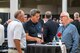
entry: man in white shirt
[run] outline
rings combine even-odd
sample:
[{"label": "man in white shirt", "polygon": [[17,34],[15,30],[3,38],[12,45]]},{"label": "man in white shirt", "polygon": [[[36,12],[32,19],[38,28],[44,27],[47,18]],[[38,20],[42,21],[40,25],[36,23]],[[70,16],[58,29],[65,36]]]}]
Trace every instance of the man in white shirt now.
[{"label": "man in white shirt", "polygon": [[18,10],[15,14],[14,16],[16,19],[15,20],[10,22],[7,29],[8,40],[8,44],[9,50],[8,48],[8,53],[24,53],[24,49],[26,48],[26,35],[24,31],[23,26],[21,22],[24,22],[24,12],[22,10]]},{"label": "man in white shirt", "polygon": [[[4,26],[1,24],[0,25],[0,50],[4,41]],[[0,17],[0,24],[2,21],[2,19]]]}]

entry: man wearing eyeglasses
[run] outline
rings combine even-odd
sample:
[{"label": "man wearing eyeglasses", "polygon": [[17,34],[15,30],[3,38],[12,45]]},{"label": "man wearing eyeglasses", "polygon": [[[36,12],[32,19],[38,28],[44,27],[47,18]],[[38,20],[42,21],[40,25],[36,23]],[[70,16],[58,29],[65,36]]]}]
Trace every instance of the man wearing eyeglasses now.
[{"label": "man wearing eyeglasses", "polygon": [[61,26],[57,29],[59,30],[57,31],[62,33],[62,36],[61,41],[65,43],[67,50],[68,53],[78,53],[79,39],[79,35],[76,27],[72,24],[71,25],[69,18],[70,20],[69,13],[67,12],[62,12],[60,15],[60,19],[62,24],[64,25],[62,26]]}]

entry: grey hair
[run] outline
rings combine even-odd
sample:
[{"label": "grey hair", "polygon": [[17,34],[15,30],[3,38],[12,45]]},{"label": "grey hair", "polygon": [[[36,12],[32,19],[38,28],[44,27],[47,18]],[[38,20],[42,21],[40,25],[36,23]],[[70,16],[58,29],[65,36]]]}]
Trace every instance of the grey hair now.
[{"label": "grey hair", "polygon": [[51,11],[46,11],[45,14],[46,18],[49,18],[47,19],[52,18],[52,14]]},{"label": "grey hair", "polygon": [[17,16],[23,12],[23,10],[19,10],[15,12],[14,17],[17,18]]},{"label": "grey hair", "polygon": [[30,12],[30,16],[34,16],[36,13],[40,13],[41,12],[37,9],[32,9]]},{"label": "grey hair", "polygon": [[63,12],[59,15],[62,16],[68,16],[66,17],[70,18],[70,16],[68,12]]},{"label": "grey hair", "polygon": [[79,13],[77,12],[75,12],[74,15],[75,18],[78,18],[79,17]]}]

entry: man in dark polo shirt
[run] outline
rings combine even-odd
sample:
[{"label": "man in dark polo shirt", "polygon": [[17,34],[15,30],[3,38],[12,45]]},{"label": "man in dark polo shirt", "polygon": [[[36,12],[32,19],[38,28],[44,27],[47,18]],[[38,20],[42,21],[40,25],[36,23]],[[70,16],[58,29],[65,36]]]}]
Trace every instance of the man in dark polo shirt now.
[{"label": "man in dark polo shirt", "polygon": [[27,36],[26,35],[27,41],[27,43],[42,43],[44,41],[42,39],[38,38],[38,33],[41,33],[41,29],[42,27],[40,22],[39,21],[40,15],[40,11],[36,9],[32,9],[30,12],[31,18],[29,21],[23,24],[24,28],[25,31]]}]

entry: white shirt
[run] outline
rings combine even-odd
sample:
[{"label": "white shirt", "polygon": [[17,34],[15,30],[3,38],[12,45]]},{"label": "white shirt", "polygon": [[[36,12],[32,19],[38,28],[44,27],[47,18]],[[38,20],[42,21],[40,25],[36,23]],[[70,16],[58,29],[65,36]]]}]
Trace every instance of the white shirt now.
[{"label": "white shirt", "polygon": [[4,41],[4,26],[0,24],[0,45],[1,47]]},{"label": "white shirt", "polygon": [[21,48],[25,48],[26,46],[26,35],[24,31],[24,29],[22,23],[18,20],[14,21],[13,21],[9,23],[7,30],[8,34],[7,32],[8,38],[8,47],[14,47],[15,49],[14,39],[16,39],[20,40]]},{"label": "white shirt", "polygon": [[45,23],[49,20],[46,18],[43,19],[44,23]]}]

